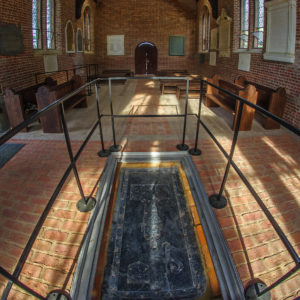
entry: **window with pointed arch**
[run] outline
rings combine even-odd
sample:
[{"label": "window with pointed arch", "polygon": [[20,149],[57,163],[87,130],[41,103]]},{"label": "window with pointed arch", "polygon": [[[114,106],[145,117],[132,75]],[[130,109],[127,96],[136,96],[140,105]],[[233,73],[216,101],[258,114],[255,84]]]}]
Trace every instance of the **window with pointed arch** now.
[{"label": "window with pointed arch", "polygon": [[210,31],[210,16],[209,11],[207,6],[204,6],[204,9],[200,19],[200,52],[205,52],[209,51],[209,47]]},{"label": "window with pointed arch", "polygon": [[86,7],[84,11],[83,18],[84,28],[84,51],[90,52],[91,50],[91,20],[90,11],[89,7]]},{"label": "window with pointed arch", "polygon": [[41,49],[42,47],[42,23],[41,4],[41,0],[32,0],[32,35],[33,49]]},{"label": "window with pointed arch", "polygon": [[71,20],[67,21],[65,29],[65,35],[66,51],[67,53],[71,53],[75,52],[75,46],[74,31],[73,26]]},{"label": "window with pointed arch", "polygon": [[46,33],[47,49],[54,49],[56,48],[55,41],[55,0],[47,0],[46,7]]}]

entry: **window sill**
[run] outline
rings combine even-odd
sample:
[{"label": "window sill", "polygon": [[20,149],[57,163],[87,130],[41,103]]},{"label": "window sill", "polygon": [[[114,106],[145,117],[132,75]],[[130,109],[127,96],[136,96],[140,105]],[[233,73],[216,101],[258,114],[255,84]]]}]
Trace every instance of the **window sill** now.
[{"label": "window sill", "polygon": [[253,48],[255,49],[235,49],[234,48],[233,53],[248,53],[252,54],[259,53],[263,53],[263,49],[259,49]]},{"label": "window sill", "polygon": [[48,49],[49,50],[41,49],[33,49],[34,53],[34,55],[44,55],[55,54],[59,54],[63,53],[59,50],[56,50],[52,49],[54,50]]}]

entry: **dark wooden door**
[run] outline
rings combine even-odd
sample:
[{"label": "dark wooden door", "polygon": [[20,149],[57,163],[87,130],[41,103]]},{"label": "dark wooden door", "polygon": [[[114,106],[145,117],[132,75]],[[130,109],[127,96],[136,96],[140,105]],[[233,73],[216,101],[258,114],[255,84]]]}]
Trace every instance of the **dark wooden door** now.
[{"label": "dark wooden door", "polygon": [[157,48],[151,43],[147,42],[143,42],[136,47],[135,54],[135,73],[138,74],[156,74],[157,70]]}]

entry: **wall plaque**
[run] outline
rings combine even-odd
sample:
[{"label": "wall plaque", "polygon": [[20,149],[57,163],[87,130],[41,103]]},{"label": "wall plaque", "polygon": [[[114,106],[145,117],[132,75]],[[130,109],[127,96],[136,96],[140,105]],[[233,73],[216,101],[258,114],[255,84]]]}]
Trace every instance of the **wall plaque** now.
[{"label": "wall plaque", "polygon": [[211,34],[210,49],[212,50],[216,50],[218,45],[218,28],[215,28],[211,30]]},{"label": "wall plaque", "polygon": [[249,53],[239,53],[239,56],[238,69],[241,70],[249,72],[250,70],[251,54]]},{"label": "wall plaque", "polygon": [[295,59],[296,34],[297,22],[297,9],[295,0],[275,0],[271,1],[265,2],[265,6],[267,11],[267,20],[266,43],[266,51],[264,54],[264,59],[267,60],[280,61],[290,63],[294,63]]},{"label": "wall plaque", "polygon": [[58,66],[57,55],[55,54],[53,55],[44,55],[44,64],[45,72],[51,72],[58,71]]},{"label": "wall plaque", "polygon": [[108,35],[107,38],[107,55],[124,55],[124,35]]},{"label": "wall plaque", "polygon": [[216,66],[216,52],[210,52],[210,54],[209,65],[214,66]]},{"label": "wall plaque", "polygon": [[20,24],[18,27],[16,24],[6,24],[0,23],[0,55],[7,56],[13,56],[24,53],[24,49],[22,33]]}]

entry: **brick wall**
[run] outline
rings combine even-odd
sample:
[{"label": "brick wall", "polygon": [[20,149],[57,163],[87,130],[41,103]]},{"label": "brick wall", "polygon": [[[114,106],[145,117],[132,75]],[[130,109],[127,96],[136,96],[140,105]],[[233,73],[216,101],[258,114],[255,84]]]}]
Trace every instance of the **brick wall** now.
[{"label": "brick wall", "polygon": [[[135,50],[137,45],[142,42],[147,41],[152,43],[157,47],[158,53],[158,70],[163,69],[186,69],[193,71],[194,67],[195,41],[195,16],[190,16],[182,9],[174,5],[171,0],[141,0],[137,1],[121,0],[106,0],[101,2],[97,10],[96,31],[96,50],[100,65],[102,69],[130,69],[135,72]],[[124,35],[125,56],[107,56],[107,35]],[[169,36],[174,35],[185,36],[185,56],[169,56]]]},{"label": "brick wall", "polygon": [[[135,48],[140,42],[147,41],[154,43],[158,50],[158,69],[187,69],[192,72],[197,71],[208,76],[218,72],[228,79],[233,80],[240,75],[245,75],[248,79],[273,88],[282,86],[287,89],[288,101],[285,111],[284,118],[300,128],[300,78],[299,74],[300,56],[300,5],[297,6],[297,30],[296,59],[294,64],[265,61],[262,53],[251,53],[251,72],[238,71],[238,53],[231,53],[231,58],[217,58],[217,67],[208,66],[209,55],[205,54],[205,63],[200,63],[198,51],[198,33],[199,27],[195,17],[189,14],[169,0],[141,0],[137,1],[127,0],[103,0],[97,7],[93,0],[86,0],[82,8],[82,14],[79,20],[75,20],[75,1],[57,1],[57,17],[56,22],[57,40],[57,51],[59,69],[66,69],[87,63],[99,63],[100,69],[135,69]],[[24,46],[24,53],[16,56],[0,56],[0,84],[4,87],[19,89],[34,84],[34,73],[44,71],[43,55],[54,52],[47,50],[38,51],[32,49],[31,16],[31,1],[16,0],[12,2],[0,1],[0,14],[2,23],[21,24]],[[78,27],[83,30],[83,12],[86,6],[91,7],[92,52],[75,53],[67,54],[65,50],[65,23],[71,19],[75,33]],[[222,8],[226,8],[228,15],[233,18],[232,27],[232,47],[238,49],[239,19],[239,0],[226,1],[219,0],[219,15]],[[113,35],[125,34],[125,56],[107,56],[107,35]],[[186,39],[186,56],[169,56],[169,35],[184,35]],[[54,76],[60,81],[65,80],[65,73]],[[197,5],[210,5],[208,0],[200,0]],[[211,27],[216,26],[215,20],[211,17]],[[46,0],[42,0],[45,8]]]},{"label": "brick wall", "polygon": [[[206,56],[205,63],[200,64],[200,73],[206,76],[210,76],[216,73],[220,74],[227,79],[232,81],[240,75],[246,76],[250,81],[254,81],[258,83],[275,89],[279,87],[283,87],[287,89],[288,99],[284,114],[284,119],[296,126],[300,128],[300,42],[300,5],[297,5],[297,27],[296,58],[294,64],[269,61],[264,60],[263,57],[264,50],[262,49],[260,53],[251,53],[251,67],[249,72],[238,70],[238,62],[239,54],[232,52],[230,58],[217,58],[217,66],[209,66],[209,56],[207,53]],[[238,0],[231,1],[219,0],[219,15],[222,8],[226,8],[227,14],[233,18],[232,27],[231,44],[234,49],[238,49],[239,45],[239,39],[238,39],[240,24],[239,14],[240,10],[240,1]],[[252,43],[252,38],[250,35],[250,46]],[[250,21],[252,19],[250,14]]]},{"label": "brick wall", "polygon": [[[16,0],[12,1],[0,1],[0,18],[2,24],[20,24],[23,37],[24,53],[14,56],[0,56],[0,83],[4,88],[9,87],[17,90],[31,85],[35,83],[34,73],[44,72],[44,67],[43,56],[49,54],[57,54],[58,58],[58,66],[59,70],[67,69],[71,68],[75,65],[81,65],[87,63],[94,63],[95,59],[94,52],[88,53],[75,53],[67,54],[65,50],[65,25],[68,20],[71,20],[75,33],[78,28],[82,28],[82,18],[76,21],[75,14],[75,1],[56,1],[56,22],[55,26],[56,32],[56,50],[48,50],[44,49],[38,50],[34,50],[32,46],[32,10],[31,1],[27,0]],[[60,82],[65,80],[65,72],[59,74],[51,75]],[[92,11],[95,11],[95,3],[91,0],[86,0],[83,9],[86,5],[90,5]],[[43,38],[43,45],[46,45],[46,36],[44,31]],[[45,12],[43,15],[43,27],[45,30]],[[46,6],[46,0],[42,0],[44,9]],[[43,76],[39,76],[39,80],[43,80]],[[92,27],[95,25],[92,22]]]}]

